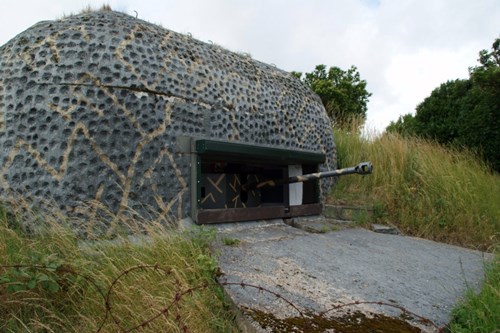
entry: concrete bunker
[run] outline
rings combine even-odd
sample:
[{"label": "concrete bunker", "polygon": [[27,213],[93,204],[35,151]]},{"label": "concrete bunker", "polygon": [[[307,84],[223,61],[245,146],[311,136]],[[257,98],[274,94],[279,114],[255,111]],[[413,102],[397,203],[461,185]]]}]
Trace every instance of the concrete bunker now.
[{"label": "concrete bunker", "polygon": [[150,219],[170,223],[190,217],[199,223],[279,217],[320,213],[322,199],[332,184],[331,178],[302,185],[302,198],[297,188],[289,186],[240,195],[236,200],[227,190],[223,199],[214,198],[219,191],[209,186],[223,175],[226,190],[234,183],[244,184],[254,178],[273,177],[335,169],[336,159],[331,123],[318,97],[289,73],[250,58],[117,12],[94,12],[68,17],[60,20],[39,22],[0,47],[0,145],[2,153],[0,163],[1,196],[5,198],[20,196],[33,200],[35,205],[50,201],[52,206],[70,214],[89,215],[89,203],[98,203],[96,207],[120,216],[132,211]]}]

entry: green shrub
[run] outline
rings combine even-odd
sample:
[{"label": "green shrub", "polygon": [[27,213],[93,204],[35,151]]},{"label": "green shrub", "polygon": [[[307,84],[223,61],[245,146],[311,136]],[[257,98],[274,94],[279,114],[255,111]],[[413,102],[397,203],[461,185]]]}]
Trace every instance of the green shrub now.
[{"label": "green shrub", "polygon": [[467,333],[471,332],[478,333],[486,333],[497,332],[500,327],[500,254],[497,253],[494,262],[487,265],[486,270],[485,282],[479,294],[477,294],[471,289],[468,290],[464,301],[455,308],[453,312],[453,318],[450,324],[450,329],[452,333]]},{"label": "green shrub", "polygon": [[[191,332],[236,332],[232,314],[221,289],[214,281],[214,276],[217,272],[217,263],[210,253],[208,245],[216,234],[210,229],[197,229],[184,233],[173,231],[159,225],[141,226],[145,233],[134,237],[118,236],[111,240],[85,241],[77,239],[58,217],[46,215],[36,231],[26,229],[17,216],[0,209],[0,332],[96,332],[102,324],[101,332],[118,332],[120,328],[129,329],[146,322],[178,299],[180,307],[173,306],[169,312],[150,322],[140,332],[182,332],[184,325]],[[112,311],[106,315],[108,306]],[[119,327],[114,321],[119,320]]]},{"label": "green shrub", "polygon": [[363,138],[356,129],[360,126],[354,123],[351,130],[335,130],[338,157],[342,168],[368,159],[375,165],[372,175],[360,177],[350,176],[340,178],[329,200],[351,204],[373,205],[376,217],[386,219],[407,234],[478,249],[486,250],[498,242],[500,234],[500,175],[491,172],[485,164],[478,160],[473,154],[443,147],[429,141],[403,137],[392,133],[373,138]]}]

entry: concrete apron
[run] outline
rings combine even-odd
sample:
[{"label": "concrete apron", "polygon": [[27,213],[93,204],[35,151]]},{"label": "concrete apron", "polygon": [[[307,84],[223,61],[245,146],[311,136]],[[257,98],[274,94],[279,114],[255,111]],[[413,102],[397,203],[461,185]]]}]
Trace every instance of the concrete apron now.
[{"label": "concrete apron", "polygon": [[287,225],[281,219],[276,221],[227,224],[216,225],[219,240],[215,246],[222,275],[219,279],[229,297],[241,311],[240,326],[245,332],[436,332],[449,322],[452,308],[461,298],[468,287],[479,288],[483,278],[484,261],[492,259],[490,255],[476,251],[417,238],[377,233],[359,228],[323,228],[323,233],[312,233]]}]

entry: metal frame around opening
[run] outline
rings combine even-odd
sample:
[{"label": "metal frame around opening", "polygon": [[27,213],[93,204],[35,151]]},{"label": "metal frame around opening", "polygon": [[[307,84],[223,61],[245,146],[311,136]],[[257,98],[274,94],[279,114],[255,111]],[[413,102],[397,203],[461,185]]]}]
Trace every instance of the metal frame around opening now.
[{"label": "metal frame around opening", "polygon": [[[191,182],[192,186],[191,195],[192,218],[197,224],[200,211],[214,220],[213,222],[225,222],[223,216],[225,212],[231,216],[235,215],[237,209],[218,210],[218,212],[211,210],[200,210],[201,196],[201,162],[204,157],[239,160],[248,160],[257,161],[268,164],[279,165],[304,164],[320,164],[325,162],[326,158],[325,154],[307,151],[295,150],[264,146],[235,143],[204,139],[193,139],[191,144],[192,160]],[[281,213],[284,207],[278,206],[271,208],[261,209],[261,213],[258,212],[260,207],[248,208],[240,208],[248,211],[250,216],[255,216],[255,220],[276,217],[286,217],[291,215],[303,213],[305,215],[321,214],[322,208],[321,203],[298,206],[294,207],[290,212],[285,210]],[[265,213],[269,210],[269,214]]]}]

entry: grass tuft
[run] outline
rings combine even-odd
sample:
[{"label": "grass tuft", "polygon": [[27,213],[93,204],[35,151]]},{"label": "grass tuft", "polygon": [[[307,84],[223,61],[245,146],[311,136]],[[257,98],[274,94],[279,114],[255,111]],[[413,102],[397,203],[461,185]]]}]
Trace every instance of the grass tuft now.
[{"label": "grass tuft", "polygon": [[83,9],[81,10],[80,14],[87,14],[95,12],[109,12],[113,11],[109,4],[103,4],[99,9],[95,9],[89,5],[88,5]]},{"label": "grass tuft", "polygon": [[338,183],[330,198],[331,202],[351,204],[368,204],[373,206],[375,216],[382,222],[388,222],[397,226],[403,233],[411,235],[482,250],[490,250],[500,239],[500,176],[491,172],[487,167],[471,153],[443,147],[429,141],[418,139],[407,139],[395,134],[387,134],[374,138],[368,138],[361,136],[358,130],[360,124],[354,123],[350,129],[335,130],[339,167],[346,167],[367,160],[372,161],[374,168],[373,174],[363,177],[348,176],[339,179]]},{"label": "grass tuft", "polygon": [[485,333],[498,332],[500,325],[500,252],[497,252],[493,263],[487,264],[484,284],[479,294],[476,294],[471,288],[467,293],[463,302],[458,305],[453,311],[453,318],[449,326],[452,333],[467,333],[471,332],[478,333]]},{"label": "grass tuft", "polygon": [[[43,227],[27,231],[16,212],[0,208],[0,332],[94,332],[102,325],[100,332],[113,332],[130,329],[159,314],[158,319],[149,322],[139,331],[144,332],[182,332],[186,326],[190,332],[236,332],[232,315],[221,288],[213,282],[217,269],[217,261],[211,256],[208,246],[215,236],[213,231],[199,228],[183,233],[173,231],[161,225],[140,225],[144,233],[133,236],[117,235],[111,240],[83,241],[76,238],[73,231],[57,218],[46,215]],[[161,310],[166,308],[183,292],[192,288],[194,292],[184,295],[177,306],[173,306],[167,314],[160,314]],[[111,307],[113,316],[105,316],[107,306]]]},{"label": "grass tuft", "polygon": [[229,237],[223,237],[222,239],[222,243],[227,246],[235,246],[239,245],[241,241],[238,239],[233,238]]},{"label": "grass tuft", "polygon": [[452,333],[476,332],[481,333],[497,332],[500,326],[500,255],[498,249],[500,230],[500,176],[492,171],[472,153],[457,149],[445,148],[433,142],[415,138],[404,138],[396,134],[385,134],[380,136],[361,134],[359,130],[361,122],[354,120],[350,127],[335,130],[339,167],[345,167],[357,164],[361,161],[370,160],[374,166],[374,173],[365,177],[346,177],[340,178],[329,199],[330,203],[340,203],[354,205],[371,205],[373,209],[373,218],[377,221],[395,225],[406,234],[495,253],[495,260],[487,264],[485,280],[480,293],[472,289],[468,290],[463,302],[454,309],[453,318],[449,328]]}]

